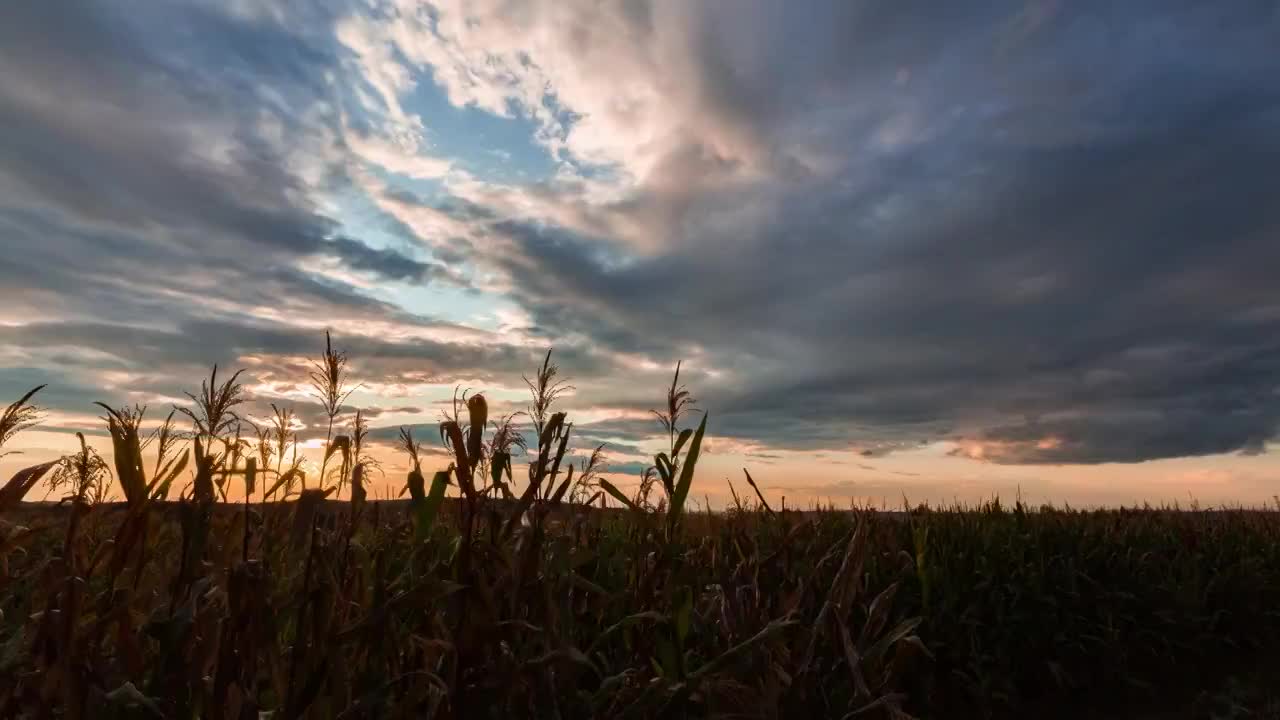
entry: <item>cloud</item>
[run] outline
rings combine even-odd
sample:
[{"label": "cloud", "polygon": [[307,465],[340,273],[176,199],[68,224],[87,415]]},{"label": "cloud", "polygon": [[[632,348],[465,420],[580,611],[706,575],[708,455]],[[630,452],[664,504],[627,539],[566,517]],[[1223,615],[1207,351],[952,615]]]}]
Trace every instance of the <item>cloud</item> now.
[{"label": "cloud", "polygon": [[375,249],[349,238],[339,237],[333,239],[321,251],[330,250],[351,269],[370,272],[381,278],[400,281],[413,281],[424,284],[439,276],[448,277],[448,271],[438,264],[420,262],[392,249]]},{"label": "cloud", "polygon": [[[872,457],[946,440],[963,456],[1001,464],[1094,464],[1264,449],[1280,430],[1280,300],[1273,269],[1279,267],[1280,91],[1275,90],[1274,8],[1182,2],[1089,5],[989,1],[950,13],[920,2],[687,4],[658,2],[404,2],[367,8],[185,5],[135,12],[87,3],[51,10],[32,4],[0,10],[0,230],[8,250],[0,272],[0,339],[8,346],[3,367],[162,396],[203,363],[254,360],[253,374],[283,385],[327,325],[342,328],[364,375],[384,393],[475,377],[511,389],[549,343],[581,389],[574,401],[623,416],[582,429],[637,451],[654,428],[633,413],[655,404],[677,358],[719,437],[756,452],[846,450]],[[474,117],[493,116],[550,160],[539,178],[466,170],[436,129]],[[521,321],[501,335],[458,310],[470,302]],[[426,406],[430,399],[377,397],[379,407]]]},{"label": "cloud", "polygon": [[[57,8],[7,7],[0,22],[0,120],[0,230],[5,238],[6,260],[0,267],[6,386],[21,384],[32,371],[64,388],[86,390],[74,399],[67,390],[44,393],[51,401],[81,410],[92,399],[177,397],[211,365],[256,360],[252,373],[269,373],[270,362],[313,353],[324,328],[337,326],[348,341],[364,333],[359,352],[377,355],[361,361],[370,379],[385,380],[411,372],[514,372],[517,353],[531,367],[535,357],[496,338],[477,344],[487,333],[431,317],[377,295],[390,284],[466,286],[458,272],[417,254],[412,246],[372,246],[343,230],[344,219],[332,209],[332,193],[344,190],[349,164],[334,106],[342,100],[326,79],[336,62],[332,39],[278,26],[192,6],[140,14],[86,3]],[[308,258],[327,260],[318,272]]]},{"label": "cloud", "polygon": [[[1279,94],[1261,79],[1278,66],[1266,47],[1265,15],[1185,4],[1163,9],[1158,39],[1133,22],[1153,8],[1033,10],[995,2],[970,15],[941,16],[899,3],[840,4],[780,17],[757,5],[728,17],[667,6],[532,4],[522,13],[499,15],[479,6],[441,7],[437,17],[391,13],[386,21],[409,63],[428,66],[453,101],[508,114],[517,108],[553,128],[548,102],[575,115],[557,147],[580,161],[610,164],[621,170],[625,202],[597,203],[590,212],[615,217],[632,209],[664,219],[637,227],[664,237],[620,251],[608,223],[546,221],[583,197],[549,197],[540,210],[469,224],[499,248],[474,254],[509,276],[511,293],[549,333],[585,336],[614,350],[672,359],[693,352],[724,380],[701,385],[721,432],[793,447],[910,447],[935,438],[987,444],[998,462],[1095,463],[1258,449],[1278,432],[1276,338],[1278,296],[1269,269],[1280,259],[1280,216],[1267,199],[1277,176]],[[598,52],[611,58],[614,73],[595,73],[589,60]]]}]

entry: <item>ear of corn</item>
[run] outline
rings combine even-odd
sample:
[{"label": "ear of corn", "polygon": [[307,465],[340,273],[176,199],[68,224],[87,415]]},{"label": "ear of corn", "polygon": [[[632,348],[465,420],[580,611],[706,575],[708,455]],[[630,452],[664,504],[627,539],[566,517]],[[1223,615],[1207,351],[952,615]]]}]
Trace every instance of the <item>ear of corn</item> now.
[{"label": "ear of corn", "polygon": [[140,425],[146,408],[138,407],[131,409],[127,407],[118,410],[99,402],[95,403],[107,412],[108,431],[112,440],[113,454],[116,470],[116,477],[128,503],[135,505],[145,502],[148,498],[148,482],[146,478],[141,446]]},{"label": "ear of corn", "polygon": [[415,536],[420,541],[428,537],[435,522],[444,498],[446,489],[449,483],[449,473],[445,471],[437,471],[433,477],[429,493],[418,502],[415,517]]}]

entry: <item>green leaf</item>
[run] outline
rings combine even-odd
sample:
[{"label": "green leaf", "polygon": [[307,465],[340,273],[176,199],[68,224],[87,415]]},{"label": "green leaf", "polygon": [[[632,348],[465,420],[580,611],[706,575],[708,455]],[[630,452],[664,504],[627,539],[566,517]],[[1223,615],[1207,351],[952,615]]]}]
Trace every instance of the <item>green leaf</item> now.
[{"label": "green leaf", "polygon": [[863,655],[869,663],[875,663],[880,661],[882,656],[896,643],[909,637],[922,622],[922,618],[917,617],[906,619],[902,621],[890,631],[875,641]]},{"label": "green leaf", "polygon": [[685,647],[685,641],[688,635],[693,605],[693,593],[686,587],[682,593],[682,601],[675,614],[674,624],[676,633],[677,644],[677,648],[682,654]]},{"label": "green leaf", "polygon": [[599,633],[592,642],[587,652],[592,653],[602,644],[604,640],[622,629],[644,622],[652,622],[660,624],[668,623],[668,618],[662,613],[655,611],[642,611],[626,617]]},{"label": "green leaf", "polygon": [[686,428],[686,429],[680,432],[674,446],[672,456],[674,458],[678,458],[682,448],[684,445],[690,438],[693,432],[691,429]]},{"label": "green leaf", "polygon": [[609,597],[610,593],[602,587],[574,572],[570,572],[569,579],[571,586],[603,597]]},{"label": "green leaf", "polygon": [[4,511],[17,506],[23,498],[45,473],[60,462],[55,460],[24,469],[15,474],[0,490],[0,511]]},{"label": "green leaf", "polygon": [[563,428],[566,417],[565,412],[557,412],[552,415],[543,430],[542,434],[539,439],[539,444],[540,448],[549,448],[551,443],[558,435]]},{"label": "green leaf", "polygon": [[696,464],[700,454],[700,447],[704,436],[708,415],[705,413],[692,439],[687,456],[681,468],[679,480],[675,487],[675,491],[671,499],[668,518],[669,527],[673,528],[678,521],[690,489]]},{"label": "green leaf", "polygon": [[104,699],[113,705],[126,708],[142,708],[149,712],[152,716],[160,718],[166,717],[154,699],[145,695],[131,682],[126,682],[117,688],[104,694]]},{"label": "green leaf", "polygon": [[793,627],[800,623],[796,620],[781,618],[771,622],[755,635],[730,648],[717,657],[701,666],[691,674],[690,680],[692,684],[722,671],[732,663],[755,648],[773,639]]},{"label": "green leaf", "polygon": [[305,479],[305,473],[297,468],[293,468],[281,474],[275,483],[264,494],[265,497],[273,496],[281,487],[285,487],[290,481],[296,478],[301,479]]},{"label": "green leaf", "polygon": [[680,678],[679,657],[676,648],[664,634],[657,637],[656,649],[658,654],[657,660],[663,677],[670,679]]},{"label": "green leaf", "polygon": [[419,504],[415,533],[416,537],[419,542],[428,537],[445,495],[445,489],[449,482],[449,471],[439,471],[435,473],[429,493],[423,502]]},{"label": "green leaf", "polygon": [[339,435],[334,437],[326,449],[324,460],[327,461],[337,452],[341,452],[345,462],[349,462],[350,456],[350,438],[345,435]]},{"label": "green leaf", "polygon": [[153,480],[148,489],[148,495],[154,500],[165,499],[174,480],[186,467],[190,454],[190,450],[185,450],[182,455],[166,464]]},{"label": "green leaf", "polygon": [[599,481],[600,486],[615,499],[636,513],[643,514],[643,510],[609,481],[601,478]]},{"label": "green leaf", "polygon": [[672,465],[670,460],[665,453],[659,453],[654,456],[655,465],[663,481],[665,488],[672,489]]},{"label": "green leaf", "polygon": [[572,481],[574,470],[574,466],[570,464],[565,478],[557,488],[550,499],[552,504],[559,504]]}]

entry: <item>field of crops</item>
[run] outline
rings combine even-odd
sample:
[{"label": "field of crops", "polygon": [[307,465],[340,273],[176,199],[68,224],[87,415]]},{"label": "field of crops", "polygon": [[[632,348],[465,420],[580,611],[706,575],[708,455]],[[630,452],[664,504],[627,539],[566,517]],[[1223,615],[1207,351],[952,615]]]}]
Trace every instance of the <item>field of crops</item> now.
[{"label": "field of crops", "polygon": [[[237,380],[210,378],[185,412],[192,431],[180,434],[172,419],[147,435],[139,408],[105,409],[114,452],[110,466],[89,447],[61,461],[22,472],[0,490],[0,717],[330,718],[845,717],[1271,717],[1278,707],[1265,689],[1280,649],[1280,516],[1263,511],[1070,511],[1016,506],[886,513],[838,511],[780,512],[756,494],[723,513],[690,512],[687,503],[708,419],[684,429],[689,397],[674,380],[660,416],[671,443],[637,492],[628,494],[599,476],[595,458],[576,466],[565,461],[573,426],[553,406],[559,385],[549,359],[531,380],[530,440],[516,433],[510,417],[491,422],[483,395],[461,398],[440,431],[454,462],[429,478],[419,466],[420,445],[407,431],[400,444],[413,462],[404,503],[366,500],[361,432],[328,435],[325,467],[312,484],[286,458],[289,422],[242,440]],[[313,378],[336,418],[344,403],[343,357],[329,350]],[[0,417],[0,440],[7,440],[36,418],[28,396]],[[56,508],[20,502],[42,478],[67,496]],[[242,483],[250,502],[227,502],[228,484]],[[529,460],[527,477],[513,478],[513,456]],[[123,503],[103,502],[109,485],[119,488]]]}]

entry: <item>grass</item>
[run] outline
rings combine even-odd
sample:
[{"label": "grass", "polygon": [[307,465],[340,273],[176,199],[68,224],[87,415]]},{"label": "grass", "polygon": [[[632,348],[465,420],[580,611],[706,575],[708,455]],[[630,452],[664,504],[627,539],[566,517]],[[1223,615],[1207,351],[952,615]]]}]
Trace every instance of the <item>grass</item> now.
[{"label": "grass", "polygon": [[[113,441],[114,471],[88,447],[62,461],[23,471],[0,490],[0,717],[333,718],[614,717],[1263,717],[1276,711],[1274,651],[1280,638],[1280,518],[1268,511],[1072,510],[1025,506],[799,513],[768,507],[758,494],[723,513],[693,513],[686,506],[709,417],[682,428],[693,402],[675,377],[659,416],[670,442],[637,492],[629,494],[600,477],[600,448],[581,466],[567,462],[574,426],[555,406],[565,386],[549,354],[530,382],[533,437],[521,437],[512,416],[491,418],[483,395],[460,394],[439,429],[452,465],[426,478],[420,444],[406,428],[399,443],[411,462],[403,502],[368,501],[363,420],[335,435],[346,388],[345,358],[327,343],[316,385],[328,416],[324,471],[306,488],[291,409],[276,407],[270,427],[248,427],[235,413],[242,396],[235,377],[219,382],[215,371],[183,413],[193,427],[184,434],[169,420],[149,436],[140,430],[144,408],[106,409],[105,423]],[[5,442],[40,416],[30,393],[3,413]],[[41,477],[52,477],[67,499],[56,508],[19,502]],[[230,483],[242,483],[251,502],[226,503]],[[113,477],[125,494],[123,504],[101,500]],[[524,453],[528,475],[515,480],[512,460]]]}]

